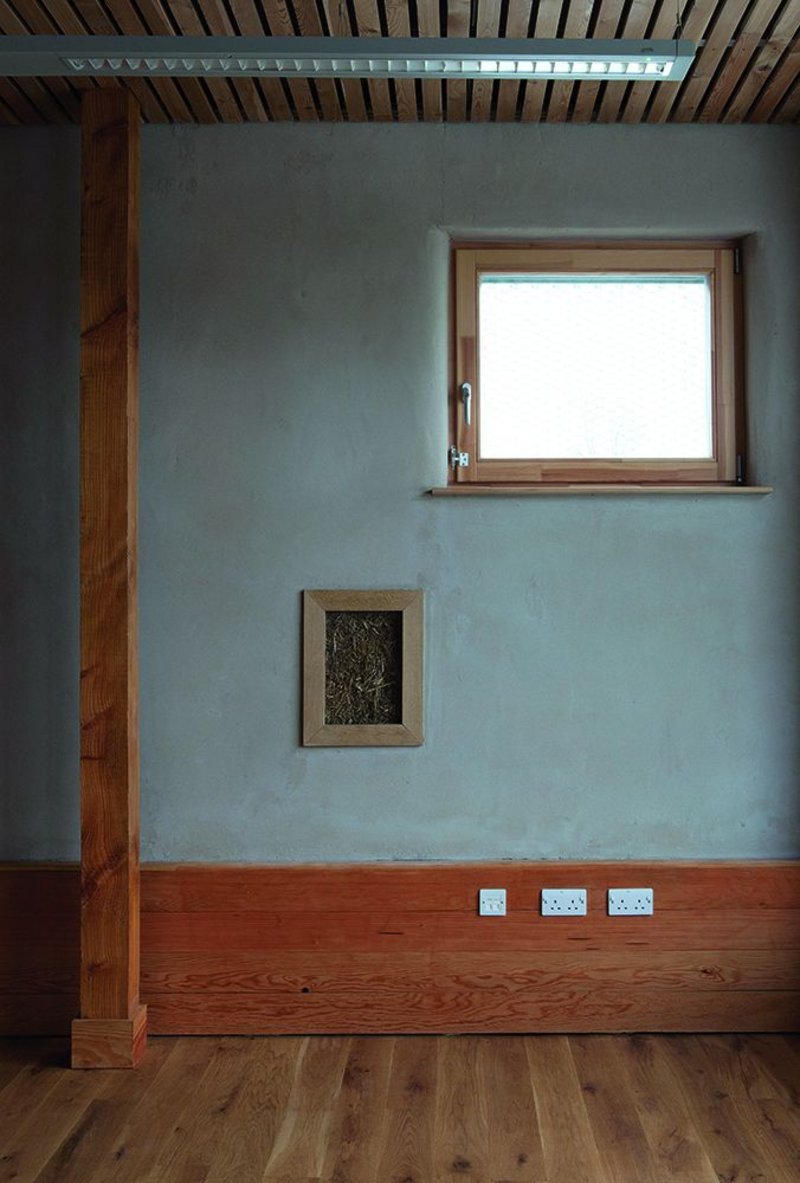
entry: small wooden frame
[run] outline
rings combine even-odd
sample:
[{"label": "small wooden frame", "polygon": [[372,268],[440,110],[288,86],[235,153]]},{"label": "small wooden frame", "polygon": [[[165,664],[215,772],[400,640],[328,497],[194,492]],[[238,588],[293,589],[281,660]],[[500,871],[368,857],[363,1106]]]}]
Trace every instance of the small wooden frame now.
[{"label": "small wooden frame", "polygon": [[[737,456],[745,453],[742,381],[742,278],[736,268],[737,242],[661,242],[482,244],[470,243],[453,247],[454,317],[455,336],[449,409],[456,451],[467,457],[465,463],[449,471],[448,482],[452,487],[501,485],[560,490],[563,485],[621,486],[625,485],[734,487],[738,469]],[[482,453],[481,426],[482,393],[479,361],[481,354],[479,296],[481,282],[487,277],[537,277],[577,278],[631,276],[658,278],[706,277],[711,310],[708,362],[710,372],[711,455],[704,457],[594,457],[486,456]],[[576,348],[581,352],[580,325],[575,323]],[[469,386],[469,401],[463,404],[462,387]]]},{"label": "small wooden frame", "polygon": [[[304,592],[303,742],[304,746],[419,746],[423,741],[422,653],[423,645],[423,598],[421,590],[388,590],[372,591],[350,590],[315,590]],[[326,695],[328,613],[398,614],[400,632],[399,693],[397,697],[397,722],[328,723],[328,704]]]}]

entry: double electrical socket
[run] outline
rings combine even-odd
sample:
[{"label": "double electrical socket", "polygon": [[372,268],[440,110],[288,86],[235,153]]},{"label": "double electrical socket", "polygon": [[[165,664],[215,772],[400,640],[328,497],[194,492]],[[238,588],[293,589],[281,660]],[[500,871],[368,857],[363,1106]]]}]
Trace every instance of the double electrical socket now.
[{"label": "double electrical socket", "polygon": [[585,916],[587,912],[587,889],[579,888],[562,888],[558,889],[541,889],[541,915],[546,916],[575,915]]},{"label": "double electrical socket", "polygon": [[612,916],[633,915],[654,915],[654,893],[652,888],[647,887],[627,888],[608,889],[608,914]]}]

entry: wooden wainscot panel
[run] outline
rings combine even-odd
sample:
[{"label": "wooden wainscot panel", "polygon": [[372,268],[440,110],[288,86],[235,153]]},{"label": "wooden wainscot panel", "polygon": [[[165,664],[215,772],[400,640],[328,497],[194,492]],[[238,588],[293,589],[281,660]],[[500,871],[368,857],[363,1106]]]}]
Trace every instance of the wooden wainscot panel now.
[{"label": "wooden wainscot panel", "polygon": [[[151,865],[143,868],[141,994],[154,1033],[503,1032],[797,1030],[800,1013],[800,862],[616,863],[611,862],[256,866]],[[64,1034],[77,996],[78,873],[75,868],[0,866],[0,1034]],[[537,909],[543,886],[588,886],[590,912],[586,918],[541,918]],[[654,886],[655,917],[611,918],[604,911],[608,886]],[[509,912],[505,918],[482,919],[476,915],[477,890],[484,886],[507,886]],[[91,1037],[87,1054],[113,1055],[115,1042],[135,1039],[131,1029],[80,1033]]]},{"label": "wooden wainscot panel", "polygon": [[797,932],[797,913],[775,910],[763,913],[753,910],[718,914],[712,923],[694,913],[675,912],[651,917],[611,917],[591,913],[590,917],[539,917],[537,913],[512,913],[496,920],[489,933],[487,919],[467,913],[340,912],[144,913],[142,917],[143,948],[156,952],[196,952],[210,949],[231,954],[250,951],[369,952],[390,956],[400,952],[471,952],[494,956],[498,951],[617,950],[628,949],[705,950],[712,941],[719,948],[777,949],[789,947]]},{"label": "wooden wainscot panel", "polygon": [[574,886],[576,873],[589,891],[589,908],[595,912],[605,912],[604,894],[609,887],[652,885],[657,893],[657,910],[703,911],[745,908],[794,910],[800,906],[800,861],[696,862],[641,862],[533,863],[513,862],[433,863],[299,864],[295,865],[151,864],[143,869],[141,887],[143,912],[348,911],[435,911],[474,911],[477,887],[490,880],[507,886],[511,908],[536,907],[541,886]]},{"label": "wooden wainscot panel", "polygon": [[796,1029],[800,992],[738,992],[711,997],[707,992],[609,991],[592,988],[531,993],[527,998],[489,991],[428,993],[417,990],[389,1004],[366,988],[357,996],[310,996],[278,1000],[271,996],[223,994],[156,995],[148,1000],[151,1029],[154,1034],[295,1033],[327,1034],[364,1032],[369,1033],[573,1033],[737,1031],[741,1030],[780,1031]]},{"label": "wooden wainscot panel", "polygon": [[78,1009],[80,965],[80,872],[76,866],[38,864],[0,864],[0,1035],[36,1036],[65,1034]]},{"label": "wooden wainscot panel", "polygon": [[510,994],[593,986],[619,990],[644,987],[652,990],[730,992],[745,988],[756,991],[790,991],[798,987],[800,956],[795,950],[776,950],[767,958],[761,950],[712,950],[676,953],[637,950],[631,951],[580,950],[565,952],[495,953],[488,965],[485,953],[453,952],[447,954],[401,953],[388,961],[383,954],[315,952],[312,960],[307,952],[246,952],[235,955],[217,952],[183,953],[145,951],[141,984],[147,996],[169,993],[269,994],[286,998],[301,994],[357,996],[368,980],[373,995],[391,999],[420,990],[433,993],[463,990],[497,991]]}]

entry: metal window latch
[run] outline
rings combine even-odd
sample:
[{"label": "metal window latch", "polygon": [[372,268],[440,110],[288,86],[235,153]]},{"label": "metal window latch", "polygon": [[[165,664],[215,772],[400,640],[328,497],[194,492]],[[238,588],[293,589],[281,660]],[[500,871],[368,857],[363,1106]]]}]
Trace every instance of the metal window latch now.
[{"label": "metal window latch", "polygon": [[449,463],[453,469],[460,468],[465,468],[469,466],[469,453],[465,452],[459,451],[456,445],[451,445],[449,452]]},{"label": "metal window latch", "polygon": [[472,387],[471,383],[465,381],[461,384],[460,388],[463,410],[464,423],[468,428],[471,424],[471,415]]}]

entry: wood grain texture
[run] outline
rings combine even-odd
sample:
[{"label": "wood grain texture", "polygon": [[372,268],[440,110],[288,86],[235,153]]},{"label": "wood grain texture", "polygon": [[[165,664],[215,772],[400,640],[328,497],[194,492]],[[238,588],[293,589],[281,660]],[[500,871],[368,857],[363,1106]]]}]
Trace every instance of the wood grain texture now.
[{"label": "wood grain texture", "polygon": [[[318,912],[300,913],[258,912],[217,914],[185,913],[143,914],[143,938],[146,948],[154,952],[199,952],[210,948],[220,952],[331,950],[343,953],[370,952],[392,957],[399,953],[424,952],[531,952],[590,950],[706,950],[712,931],[707,920],[694,913],[666,913],[652,917],[561,917],[541,919],[533,906],[529,913],[513,912],[487,932],[487,920],[469,912]],[[740,912],[715,916],[713,927],[714,942],[725,947],[769,950],[790,947],[798,925],[796,912]]]},{"label": "wood grain texture", "polygon": [[139,1064],[144,1054],[147,1035],[147,1009],[139,1004],[131,1018],[113,1019],[73,1019],[71,1034],[71,1063],[73,1068],[132,1068]]},{"label": "wood grain texture", "polygon": [[83,100],[82,147],[80,521],[81,694],[81,1019],[133,1021],[139,1006],[139,780],[137,570],[139,116],[133,97],[124,90],[88,91]]},{"label": "wood grain texture", "polygon": [[602,1032],[792,1031],[797,1028],[800,1015],[800,991],[782,992],[737,991],[716,995],[706,991],[673,993],[642,989],[622,991],[572,987],[559,991],[540,991],[508,998],[501,992],[459,990],[431,995],[417,989],[390,1001],[374,998],[367,982],[359,995],[286,998],[256,994],[159,994],[148,998],[150,1030],[155,1034],[171,1034],[358,1033],[433,1034],[491,1032],[499,1033]]},{"label": "wood grain texture", "polygon": [[[683,20],[682,35],[698,44],[696,60],[684,84],[655,84],[644,81],[559,83],[413,80],[293,79],[110,79],[102,85],[134,92],[147,122],[261,122],[266,119],[312,121],[437,121],[556,122],[797,122],[800,101],[799,0],[702,0],[674,5],[657,0],[515,0],[450,0],[442,6],[431,0],[352,0],[352,4],[321,0],[115,0],[0,0],[0,33],[187,34],[396,37],[561,37],[673,39],[678,21]],[[78,90],[91,80],[18,79],[10,89],[0,85],[0,120],[25,123],[79,121]]]},{"label": "wood grain texture", "polygon": [[[155,1033],[562,1032],[796,1030],[800,1016],[800,862],[735,863],[522,863],[251,866],[151,865],[141,871],[142,934],[141,991]],[[64,1034],[78,1006],[78,872],[75,867],[0,865],[0,1034]],[[587,886],[588,917],[546,919],[537,914],[542,887]],[[608,887],[653,886],[656,912],[653,918],[606,916],[605,899]],[[508,916],[490,921],[475,914],[478,887],[506,885]]]},{"label": "wood grain texture", "polygon": [[800,1143],[800,1043],[796,1036],[669,1037],[432,1037],[155,1039],[139,1073],[72,1073],[59,1061],[59,1047],[44,1041],[0,1042],[0,1179],[28,1183],[321,1183],[718,1183],[796,1183]]}]

